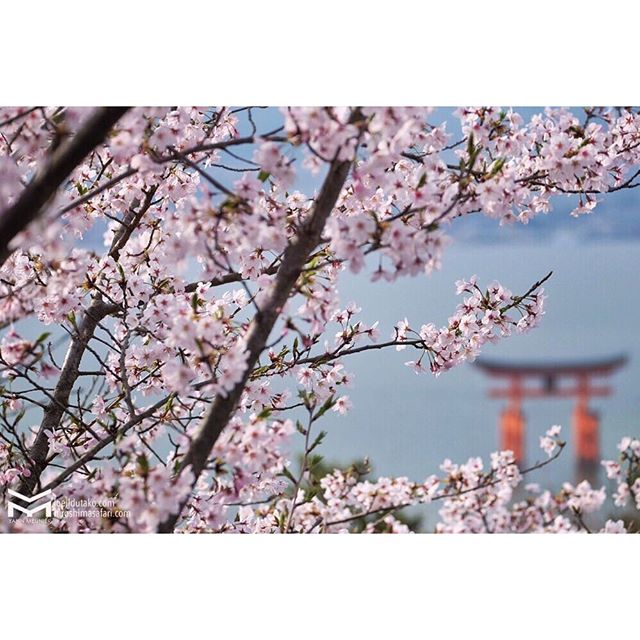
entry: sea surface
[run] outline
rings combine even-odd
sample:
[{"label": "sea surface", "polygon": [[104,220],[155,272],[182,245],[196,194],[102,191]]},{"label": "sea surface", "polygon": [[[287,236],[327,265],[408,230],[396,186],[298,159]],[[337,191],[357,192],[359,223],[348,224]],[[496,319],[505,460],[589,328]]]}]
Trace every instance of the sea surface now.
[{"label": "sea surface", "polygon": [[[626,353],[630,362],[610,379],[615,392],[611,397],[594,399],[591,406],[601,414],[601,449],[603,457],[616,457],[616,444],[624,434],[640,434],[640,346],[639,243],[635,241],[574,242],[570,236],[558,235],[546,242],[487,244],[457,242],[446,251],[442,269],[433,275],[399,280],[393,284],[369,282],[366,276],[346,276],[341,288],[344,301],[356,300],[361,306],[363,321],[380,321],[381,340],[391,336],[394,323],[406,316],[415,326],[426,322],[445,323],[459,299],[455,294],[454,280],[476,274],[483,285],[496,279],[516,293],[522,292],[552,269],[554,274],[544,288],[548,296],[545,315],[540,326],[526,334],[511,337],[484,347],[483,356],[508,361],[577,361]],[[475,367],[466,363],[436,378],[429,374],[417,375],[402,363],[413,358],[409,351],[383,350],[356,355],[344,363],[356,376],[349,394],[354,406],[347,416],[330,415],[323,425],[329,432],[323,451],[330,460],[343,463],[367,455],[372,459],[376,475],[405,475],[417,481],[437,472],[444,457],[463,462],[471,456],[487,456],[499,447],[498,418],[505,401],[486,397],[491,381]],[[526,465],[546,458],[539,448],[539,437],[553,424],[561,424],[569,443],[558,460],[533,475],[531,479],[551,488],[576,479],[571,427],[572,399],[525,400],[526,430]]]}]

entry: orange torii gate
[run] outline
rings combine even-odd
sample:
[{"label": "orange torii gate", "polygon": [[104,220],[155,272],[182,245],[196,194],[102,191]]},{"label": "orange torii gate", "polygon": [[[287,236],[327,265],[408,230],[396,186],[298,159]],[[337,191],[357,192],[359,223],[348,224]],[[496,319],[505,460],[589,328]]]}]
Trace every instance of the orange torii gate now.
[{"label": "orange torii gate", "polygon": [[[627,360],[625,355],[594,361],[543,363],[508,363],[482,359],[473,363],[490,377],[506,379],[509,386],[490,389],[489,397],[507,399],[507,407],[501,412],[500,425],[500,445],[502,449],[512,450],[519,462],[524,462],[524,441],[525,419],[521,407],[523,400],[551,397],[566,398],[576,398],[572,419],[573,433],[578,461],[579,469],[586,471],[594,469],[599,463],[599,415],[588,408],[591,397],[603,397],[612,394],[612,387],[594,383],[593,378],[608,377],[625,364]],[[569,384],[561,384],[568,379]]]}]

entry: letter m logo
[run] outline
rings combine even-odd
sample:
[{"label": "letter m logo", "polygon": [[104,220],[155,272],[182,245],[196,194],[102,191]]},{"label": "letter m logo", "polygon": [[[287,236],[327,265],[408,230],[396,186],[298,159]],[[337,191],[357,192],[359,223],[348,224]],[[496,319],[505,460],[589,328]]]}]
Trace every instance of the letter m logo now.
[{"label": "letter m logo", "polygon": [[40,511],[45,510],[45,516],[49,519],[52,515],[52,502],[54,497],[50,489],[34,496],[28,497],[18,492],[8,488],[8,493],[15,498],[27,503],[31,504],[46,496],[50,495],[49,500],[41,504],[31,508],[22,506],[11,501],[8,502],[8,516],[13,518],[16,510],[25,514],[29,517]]}]

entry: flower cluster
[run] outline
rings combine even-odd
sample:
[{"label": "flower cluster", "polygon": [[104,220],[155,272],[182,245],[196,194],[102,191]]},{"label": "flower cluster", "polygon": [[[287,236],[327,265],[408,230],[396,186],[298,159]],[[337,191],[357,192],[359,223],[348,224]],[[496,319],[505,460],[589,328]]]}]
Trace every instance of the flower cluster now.
[{"label": "flower cluster", "polygon": [[619,443],[618,448],[620,455],[618,461],[608,460],[601,461],[608,479],[615,481],[617,487],[613,497],[616,507],[626,507],[630,501],[634,504],[636,508],[640,510],[640,439],[625,436]]},{"label": "flower cluster", "polygon": [[[432,323],[422,325],[419,330],[412,329],[407,319],[399,322],[396,326],[394,338],[398,343],[396,350],[403,350],[409,345],[422,349],[422,354],[418,360],[405,363],[417,373],[429,370],[436,375],[466,360],[474,360],[480,352],[482,345],[502,337],[509,336],[514,329],[521,334],[536,326],[544,314],[544,289],[538,289],[537,293],[529,293],[522,296],[515,296],[507,289],[498,283],[493,283],[483,292],[478,286],[474,275],[469,281],[461,280],[456,283],[458,294],[469,294],[458,307],[445,326],[439,329]],[[430,366],[422,364],[426,355]],[[514,317],[514,313],[519,313],[519,317]]]},{"label": "flower cluster", "polygon": [[[548,462],[540,462],[527,469],[519,469],[511,450],[491,453],[488,469],[481,458],[470,458],[465,464],[456,464],[447,459],[441,466],[442,474],[429,476],[424,482],[416,483],[405,477],[367,479],[368,468],[354,465],[345,470],[337,469],[317,479],[310,478],[310,486],[300,487],[287,498],[280,492],[271,494],[271,499],[243,505],[233,526],[228,531],[294,532],[305,533],[322,532],[345,533],[356,531],[369,533],[388,532],[399,533],[409,531],[401,516],[403,509],[431,503],[441,503],[436,533],[567,532],[594,532],[585,519],[600,523],[598,531],[605,533],[626,533],[627,529],[622,519],[614,520],[600,515],[606,499],[605,488],[594,489],[587,480],[576,484],[564,483],[558,492],[543,490],[535,482],[522,486],[525,476],[545,466]],[[565,444],[559,439],[560,427],[556,425],[548,429],[542,449],[549,449],[548,438],[558,450],[555,458]],[[525,498],[517,497],[523,490]]]}]

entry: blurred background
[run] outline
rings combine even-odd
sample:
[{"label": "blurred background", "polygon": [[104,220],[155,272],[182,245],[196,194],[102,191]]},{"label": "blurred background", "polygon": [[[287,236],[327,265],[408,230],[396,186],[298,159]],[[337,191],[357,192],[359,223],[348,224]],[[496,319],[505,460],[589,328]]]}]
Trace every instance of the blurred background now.
[{"label": "blurred background", "polygon": [[[399,280],[393,284],[369,282],[367,276],[345,275],[341,290],[344,302],[354,299],[361,305],[364,322],[380,321],[381,340],[391,336],[393,324],[405,316],[416,326],[428,321],[443,325],[460,299],[455,294],[455,280],[477,274],[481,287],[496,279],[516,293],[521,293],[551,270],[555,273],[546,284],[546,313],[539,328],[483,347],[483,357],[508,362],[547,362],[592,360],[626,353],[629,362],[608,380],[615,392],[609,397],[592,399],[589,407],[600,414],[600,449],[603,458],[617,458],[616,444],[623,434],[638,434],[638,410],[640,406],[640,336],[637,328],[640,303],[637,292],[640,240],[640,192],[634,190],[608,195],[592,214],[574,220],[569,214],[571,201],[558,200],[551,214],[535,218],[528,226],[516,225],[502,226],[480,215],[456,220],[449,231],[455,241],[444,254],[442,269],[431,276]],[[488,398],[488,388],[499,386],[469,362],[437,377],[416,374],[402,363],[413,358],[409,351],[386,351],[361,354],[344,363],[356,376],[350,395],[355,407],[344,418],[331,414],[325,449],[326,456],[341,462],[369,454],[376,475],[406,475],[417,481],[437,471],[444,457],[461,463],[471,456],[485,457],[499,448],[499,416],[507,400]],[[523,401],[526,423],[525,466],[547,457],[539,448],[539,438],[552,424],[561,424],[568,444],[559,459],[530,477],[545,487],[557,487],[564,481],[578,481],[571,430],[572,399],[547,398]],[[606,483],[603,473],[595,479]]]}]

